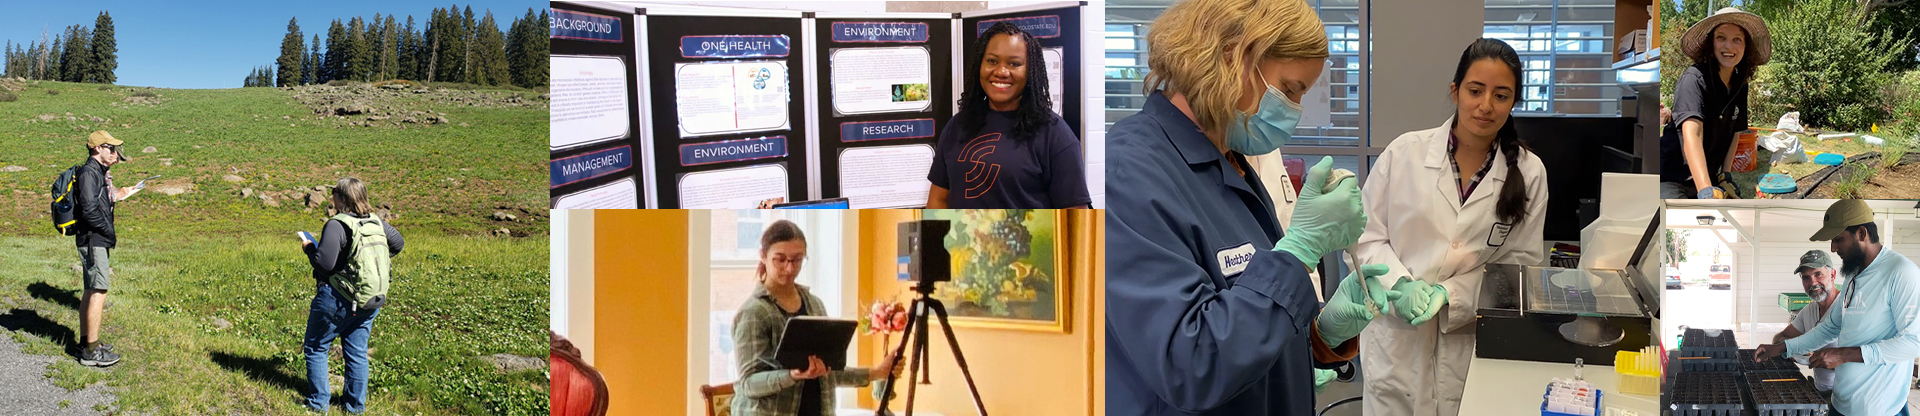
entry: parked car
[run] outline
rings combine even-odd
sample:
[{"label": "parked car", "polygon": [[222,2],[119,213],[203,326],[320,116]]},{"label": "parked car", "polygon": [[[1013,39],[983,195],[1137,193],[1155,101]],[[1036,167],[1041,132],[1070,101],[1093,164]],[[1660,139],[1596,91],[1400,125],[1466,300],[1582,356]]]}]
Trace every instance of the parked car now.
[{"label": "parked car", "polygon": [[1665,289],[1678,290],[1685,288],[1678,274],[1670,274],[1672,273],[1666,275],[1665,280]]},{"label": "parked car", "polygon": [[1730,289],[1733,280],[1731,272],[1731,267],[1728,265],[1711,265],[1709,271],[1708,280],[1710,289]]}]

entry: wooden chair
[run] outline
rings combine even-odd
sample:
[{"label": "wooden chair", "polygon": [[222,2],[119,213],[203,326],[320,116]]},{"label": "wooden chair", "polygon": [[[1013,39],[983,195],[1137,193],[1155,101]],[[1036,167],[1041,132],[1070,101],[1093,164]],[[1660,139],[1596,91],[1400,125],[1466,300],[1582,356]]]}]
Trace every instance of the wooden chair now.
[{"label": "wooden chair", "polygon": [[579,351],[567,340],[550,331],[550,362],[552,370],[550,385],[550,416],[603,416],[607,413],[609,396],[607,384],[599,372],[582,361]]},{"label": "wooden chair", "polygon": [[734,394],[734,388],[732,383],[717,385],[704,385],[699,388],[705,402],[706,416],[731,416],[731,404]]}]

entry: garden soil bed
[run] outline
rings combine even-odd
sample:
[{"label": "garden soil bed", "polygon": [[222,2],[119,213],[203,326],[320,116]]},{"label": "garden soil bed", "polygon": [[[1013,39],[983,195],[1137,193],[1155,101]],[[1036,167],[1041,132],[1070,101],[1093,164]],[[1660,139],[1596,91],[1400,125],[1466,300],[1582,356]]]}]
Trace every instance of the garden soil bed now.
[{"label": "garden soil bed", "polygon": [[1849,158],[1847,164],[1822,168],[1812,174],[1796,179],[1800,190],[1796,193],[1775,196],[1785,198],[1830,199],[1837,198],[1837,186],[1857,174],[1856,169],[1863,168],[1869,171],[1869,175],[1859,188],[1856,197],[1864,199],[1920,199],[1920,162],[1920,155],[1908,154],[1890,170],[1879,171],[1882,161],[1877,151]]}]

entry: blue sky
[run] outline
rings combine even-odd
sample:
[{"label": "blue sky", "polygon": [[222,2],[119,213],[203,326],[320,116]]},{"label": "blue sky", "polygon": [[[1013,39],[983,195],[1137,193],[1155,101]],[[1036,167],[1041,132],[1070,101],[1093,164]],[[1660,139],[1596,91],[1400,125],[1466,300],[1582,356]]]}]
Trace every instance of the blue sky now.
[{"label": "blue sky", "polygon": [[91,27],[100,11],[105,10],[113,17],[118,53],[117,84],[124,85],[203,89],[240,87],[251,69],[276,60],[289,18],[298,18],[302,33],[310,44],[314,34],[324,36],[330,21],[360,16],[369,19],[375,14],[396,14],[396,25],[404,26],[407,15],[414,17],[419,31],[435,7],[472,6],[477,21],[490,9],[502,31],[531,7],[539,14],[542,3],[525,1],[361,1],[357,0],[272,2],[220,0],[182,1],[30,1],[0,0],[0,27],[0,38],[17,43],[38,42],[44,27],[50,39],[69,25],[78,24]]}]

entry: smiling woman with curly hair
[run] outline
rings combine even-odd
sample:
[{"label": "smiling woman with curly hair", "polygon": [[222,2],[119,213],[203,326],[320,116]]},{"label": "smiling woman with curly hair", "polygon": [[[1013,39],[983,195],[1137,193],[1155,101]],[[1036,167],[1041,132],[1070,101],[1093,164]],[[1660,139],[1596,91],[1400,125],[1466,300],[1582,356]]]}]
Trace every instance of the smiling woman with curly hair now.
[{"label": "smiling woman with curly hair", "polygon": [[967,73],[978,77],[967,83],[958,101],[960,111],[940,134],[928,179],[931,183],[927,208],[1012,209],[1086,208],[1092,202],[1085,179],[1081,142],[1061,117],[1052,112],[1045,63],[1038,40],[1009,22],[990,26],[968,50]]}]

